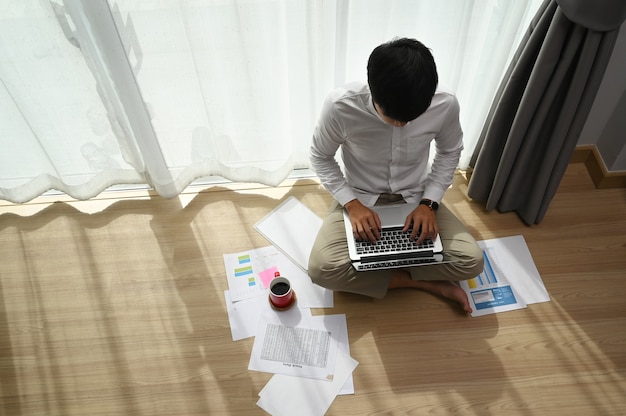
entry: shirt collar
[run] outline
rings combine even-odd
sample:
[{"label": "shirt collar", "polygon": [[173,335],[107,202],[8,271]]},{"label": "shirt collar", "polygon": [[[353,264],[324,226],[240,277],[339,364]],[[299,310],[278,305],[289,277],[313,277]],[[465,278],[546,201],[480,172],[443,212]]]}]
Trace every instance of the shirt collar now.
[{"label": "shirt collar", "polygon": [[373,99],[371,93],[369,93],[367,99],[366,107],[370,113],[374,115],[383,123],[387,125],[387,123],[382,119],[380,115],[376,110],[373,103]]}]

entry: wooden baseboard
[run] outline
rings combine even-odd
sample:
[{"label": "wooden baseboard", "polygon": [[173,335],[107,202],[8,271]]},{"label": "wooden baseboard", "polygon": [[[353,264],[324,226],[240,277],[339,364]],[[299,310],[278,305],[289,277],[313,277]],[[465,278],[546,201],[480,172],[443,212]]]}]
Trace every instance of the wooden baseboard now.
[{"label": "wooden baseboard", "polygon": [[596,146],[594,145],[581,145],[576,148],[569,163],[584,163],[591,177],[596,189],[622,188],[626,187],[626,171],[612,172],[608,171]]}]

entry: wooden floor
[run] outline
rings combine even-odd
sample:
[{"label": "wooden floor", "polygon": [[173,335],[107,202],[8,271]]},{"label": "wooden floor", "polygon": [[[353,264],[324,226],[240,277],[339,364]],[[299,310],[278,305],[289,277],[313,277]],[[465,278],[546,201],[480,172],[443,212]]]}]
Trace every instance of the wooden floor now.
[{"label": "wooden floor", "polygon": [[[269,245],[251,226],[284,199],[292,194],[322,216],[331,199],[313,180],[302,180],[277,188],[223,185],[168,200],[140,193],[107,193],[93,201],[48,203],[45,197],[24,206],[0,205],[0,415],[263,415],[254,402],[271,375],[246,370],[253,340],[231,341],[223,293],[227,286],[222,255]],[[328,415],[582,415],[626,415],[626,189],[595,190],[583,164],[572,164],[542,224],[528,228],[513,214],[485,213],[479,204],[467,200],[465,178],[459,173],[445,201],[470,228],[478,240],[523,234],[552,300],[526,309],[476,318],[463,317],[451,303],[418,291],[394,291],[381,301],[336,292],[334,309],[314,310],[314,314],[347,314],[351,354],[360,364],[354,372],[355,395],[337,397]]]}]

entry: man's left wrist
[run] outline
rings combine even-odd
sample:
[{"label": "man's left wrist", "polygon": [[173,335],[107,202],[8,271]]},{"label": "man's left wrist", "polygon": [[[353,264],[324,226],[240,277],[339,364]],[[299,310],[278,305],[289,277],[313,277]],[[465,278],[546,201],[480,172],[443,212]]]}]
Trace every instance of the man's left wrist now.
[{"label": "man's left wrist", "polygon": [[435,201],[428,199],[422,199],[419,203],[419,205],[424,205],[431,209],[431,211],[435,212],[438,210],[439,206],[439,204]]}]

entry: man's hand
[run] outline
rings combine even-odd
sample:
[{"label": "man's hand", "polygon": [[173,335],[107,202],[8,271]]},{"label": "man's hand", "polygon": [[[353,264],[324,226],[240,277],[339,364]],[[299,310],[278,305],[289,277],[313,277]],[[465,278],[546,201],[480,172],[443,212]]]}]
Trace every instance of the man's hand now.
[{"label": "man's hand", "polygon": [[408,215],[406,219],[403,231],[406,232],[412,227],[413,227],[410,237],[411,240],[415,240],[420,245],[426,238],[435,239],[438,233],[438,229],[436,217],[436,213],[427,206],[425,205],[420,205]]},{"label": "man's hand", "polygon": [[374,243],[380,239],[381,222],[377,213],[362,204],[357,198],[343,205],[348,213],[352,226],[353,234],[356,239],[363,240],[368,240]]}]

